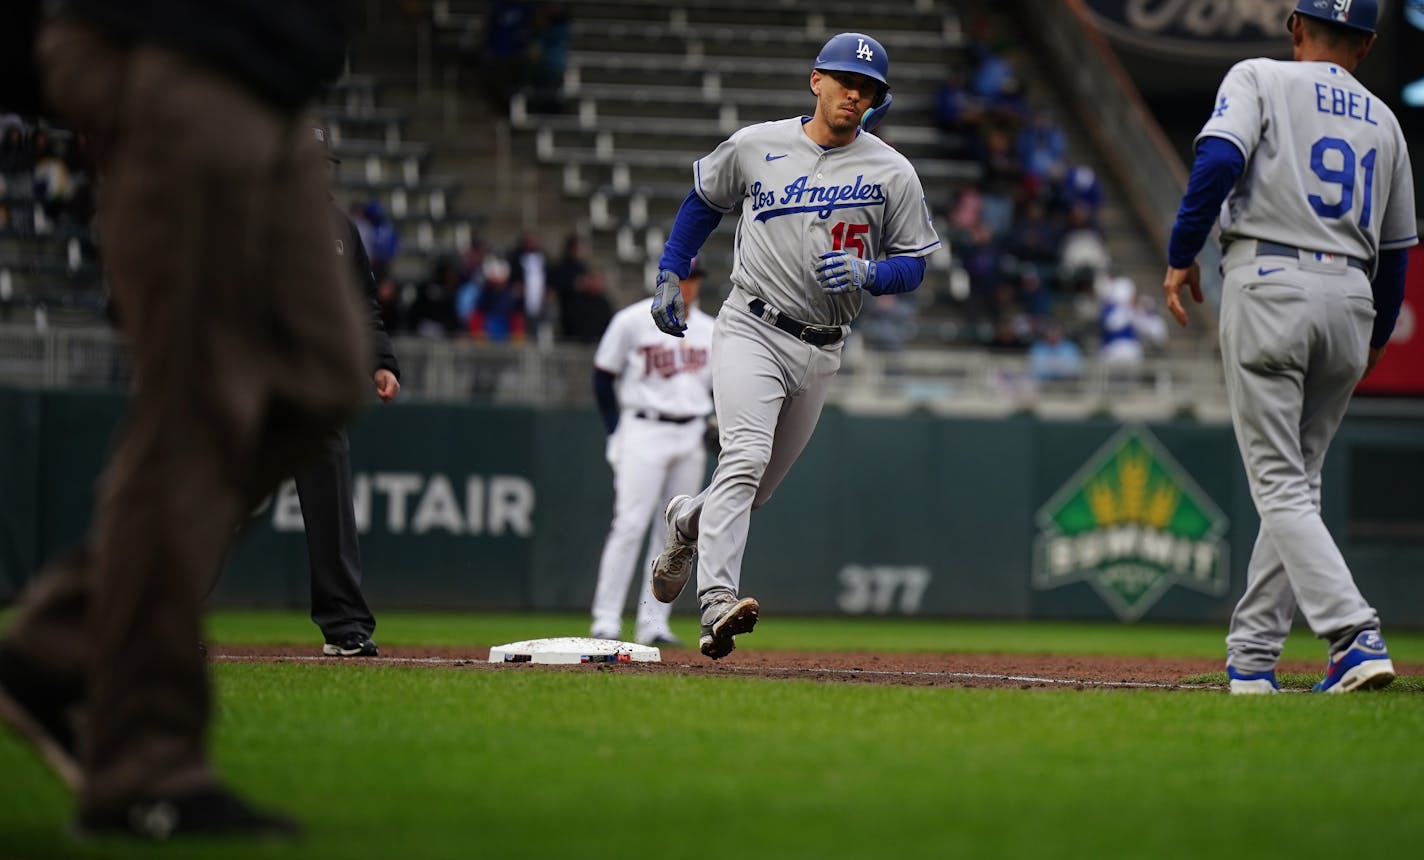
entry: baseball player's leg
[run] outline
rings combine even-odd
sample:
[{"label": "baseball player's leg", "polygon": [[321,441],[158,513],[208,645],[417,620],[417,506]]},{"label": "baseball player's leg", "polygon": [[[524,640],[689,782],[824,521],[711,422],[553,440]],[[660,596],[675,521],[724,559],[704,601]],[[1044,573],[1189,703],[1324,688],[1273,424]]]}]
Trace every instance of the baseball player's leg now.
[{"label": "baseball player's leg", "polygon": [[839,349],[817,349],[812,352],[812,360],[801,387],[785,405],[777,425],[770,458],[752,505],[753,512],[768,502],[812,437],[830,390],[831,385],[840,367],[841,353]]},{"label": "baseball player's leg", "polygon": [[[1320,517],[1302,443],[1301,423],[1305,413],[1300,392],[1315,384],[1308,375],[1312,342],[1321,319],[1318,303],[1328,286],[1307,278],[1303,288],[1256,284],[1243,291],[1242,267],[1229,272],[1224,291],[1232,294],[1231,323],[1222,322],[1223,350],[1233,422],[1262,527],[1280,556],[1301,609],[1317,636],[1325,636],[1344,627],[1368,622],[1375,615],[1356,588],[1342,556]],[[1312,418],[1333,436],[1345,403],[1326,407],[1326,393],[1320,390],[1311,401]]]},{"label": "baseball player's leg", "polygon": [[[1304,466],[1312,501],[1315,520],[1320,521],[1320,491],[1325,457],[1347,410],[1349,401],[1364,369],[1374,315],[1373,298],[1364,275],[1348,272],[1347,289],[1317,290],[1312,293],[1325,340],[1332,347],[1313,363],[1305,381],[1299,431]],[[1349,638],[1361,630],[1379,626],[1378,614],[1363,597],[1342,557],[1338,568],[1331,568],[1332,579],[1327,582],[1296,586],[1302,611],[1316,634],[1338,640]]]},{"label": "baseball player's leg", "polygon": [[839,365],[839,352],[808,346],[736,309],[724,309],[717,319],[721,341],[714,338],[713,356],[714,382],[723,447],[710,485],[702,497],[698,527],[698,596],[704,607],[717,595],[737,596],[751,510],[769,498],[808,442],[824,403],[829,383]]},{"label": "baseball player's leg", "polygon": [[660,521],[666,497],[662,495],[666,456],[655,443],[653,423],[626,418],[627,426],[620,427],[619,434],[625,434],[619,442],[614,484],[614,514],[600,559],[598,576],[592,607],[592,634],[603,638],[617,638],[621,632],[621,620],[642,539],[652,521],[655,535],[660,539],[663,532]]},{"label": "baseball player's leg", "polygon": [[1275,668],[1289,633],[1296,606],[1296,601],[1283,563],[1273,541],[1261,530],[1258,534],[1248,567],[1246,589],[1233,612],[1227,637],[1228,655],[1227,663],[1239,671],[1247,673],[1267,672]]},{"label": "baseball player's leg", "polygon": [[[652,571],[655,560],[664,548],[665,534],[663,519],[663,503],[659,501],[653,512],[653,522],[650,530],[642,586],[637,592],[636,639],[643,643],[659,637],[671,638],[670,620],[673,604],[660,602],[652,594]],[[675,456],[667,466],[663,488],[656,498],[664,500],[677,496],[697,493],[702,484],[706,467],[706,453],[700,441],[700,435],[684,434],[691,437],[691,442],[680,456]]]},{"label": "baseball player's leg", "polygon": [[318,454],[295,474],[295,483],[302,509],[309,560],[312,621],[321,629],[327,643],[338,644],[348,637],[369,638],[374,631],[375,621],[364,597],[361,586],[362,573],[358,534],[354,511],[349,437],[343,428],[323,438]]}]

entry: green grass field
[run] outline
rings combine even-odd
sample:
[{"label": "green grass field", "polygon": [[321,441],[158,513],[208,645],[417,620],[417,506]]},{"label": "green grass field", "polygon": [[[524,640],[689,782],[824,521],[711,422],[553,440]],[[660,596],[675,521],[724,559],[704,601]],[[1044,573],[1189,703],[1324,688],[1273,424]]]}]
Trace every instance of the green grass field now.
[{"label": "green grass field", "polygon": [[[220,700],[215,755],[224,774],[248,796],[299,815],[309,831],[302,842],[288,845],[79,843],[68,837],[69,799],[23,746],[0,733],[0,857],[544,858],[1301,857],[1329,855],[1416,856],[1424,834],[1414,803],[1424,792],[1424,700],[1415,678],[1379,694],[1231,698],[1218,692],[922,688],[598,671],[432,669],[329,661],[306,664],[214,664]],[[1038,652],[1220,657],[1222,630],[1205,627],[767,619],[742,647],[756,649]],[[382,646],[437,644],[481,647],[525,638],[582,634],[582,616],[387,615],[377,633]],[[212,618],[209,637],[216,643],[313,643],[313,628],[297,614],[231,613]],[[1386,631],[1398,661],[1424,663],[1424,635]],[[1300,634],[1289,643],[1287,658],[1321,658],[1320,644]]]}]

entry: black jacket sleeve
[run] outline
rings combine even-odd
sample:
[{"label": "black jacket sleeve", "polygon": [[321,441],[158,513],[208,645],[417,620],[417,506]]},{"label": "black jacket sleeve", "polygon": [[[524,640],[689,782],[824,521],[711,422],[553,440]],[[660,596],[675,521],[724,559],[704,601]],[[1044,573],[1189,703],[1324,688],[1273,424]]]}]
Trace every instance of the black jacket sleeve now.
[{"label": "black jacket sleeve", "polygon": [[385,327],[378,300],[376,283],[369,259],[358,230],[350,218],[344,216],[347,229],[346,247],[354,249],[354,253],[347,253],[346,258],[351,261],[353,276],[362,287],[365,295],[365,301],[370,317],[375,358],[375,370],[387,369],[399,379],[400,372],[390,336]]}]

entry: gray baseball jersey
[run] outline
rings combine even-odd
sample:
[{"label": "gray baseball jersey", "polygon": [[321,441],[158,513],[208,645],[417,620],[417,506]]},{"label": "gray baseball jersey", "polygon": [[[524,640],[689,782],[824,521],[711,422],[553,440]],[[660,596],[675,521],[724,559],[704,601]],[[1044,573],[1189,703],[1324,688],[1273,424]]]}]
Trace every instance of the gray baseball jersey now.
[{"label": "gray baseball jersey", "polygon": [[1225,202],[1220,221],[1223,239],[1254,238],[1373,262],[1378,251],[1403,248],[1417,243],[1411,168],[1404,138],[1393,112],[1344,69],[1332,63],[1250,59],[1237,64],[1227,74],[1218,90],[1216,107],[1198,137],[1217,136],[1238,146],[1246,159],[1246,170]]},{"label": "gray baseball jersey", "polygon": [[736,233],[736,262],[730,278],[735,286],[803,322],[825,325],[847,325],[859,314],[863,293],[827,294],[816,282],[810,261],[826,251],[843,248],[867,260],[896,255],[925,256],[940,245],[919,179],[908,159],[875,136],[863,132],[847,145],[824,150],[803,132],[804,117],[751,125],[738,131],[694,165],[695,190],[704,202],[720,212],[731,212],[740,201],[742,210]]}]

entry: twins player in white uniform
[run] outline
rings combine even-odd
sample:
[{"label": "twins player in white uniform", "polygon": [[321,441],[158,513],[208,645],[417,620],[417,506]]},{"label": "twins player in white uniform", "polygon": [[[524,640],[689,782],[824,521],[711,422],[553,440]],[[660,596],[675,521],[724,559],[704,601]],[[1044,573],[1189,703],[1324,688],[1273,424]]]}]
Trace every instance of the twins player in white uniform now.
[{"label": "twins player in white uniform", "polygon": [[1322,464],[1356,383],[1376,365],[1389,339],[1402,301],[1407,247],[1417,243],[1411,169],[1404,139],[1393,113],[1351,75],[1374,43],[1377,0],[1301,0],[1289,21],[1295,62],[1254,59],[1238,63],[1222,81],[1213,113],[1198,137],[1193,173],[1173,231],[1164,286],[1168,307],[1184,326],[1187,320],[1178,292],[1186,284],[1197,302],[1203,301],[1195,259],[1219,210],[1224,251],[1220,341],[1233,423],[1261,524],[1247,572],[1247,586],[1230,622],[1227,668],[1232,693],[1272,693],[1278,689],[1274,670],[1297,606],[1316,635],[1328,641],[1330,661],[1316,691],[1339,692],[1385,686],[1395,677],[1375,610],[1363,597],[1320,515]]},{"label": "twins player in white uniform", "polygon": [[695,492],[701,487],[707,463],[703,442],[706,418],[712,411],[710,355],[714,320],[696,306],[703,272],[695,267],[681,285],[683,301],[689,311],[684,339],[674,341],[658,330],[650,318],[651,297],[630,305],[614,316],[601,339],[594,358],[594,391],[608,431],[607,458],[614,472],[615,508],[612,524],[602,553],[592,609],[591,637],[620,639],[622,613],[642,538],[649,533],[646,576],[638,593],[635,635],[641,645],[680,646],[669,626],[672,605],[651,598],[651,565],[663,546],[662,514],[668,497]]},{"label": "twins player in white uniform", "polygon": [[859,33],[842,33],[825,43],[809,76],[816,103],[814,115],[748,126],[694,164],[694,186],[679,212],[660,263],[651,315],[665,333],[684,337],[688,319],[677,286],[691,259],[724,215],[740,207],[731,293],[720,311],[714,328],[713,381],[722,452],[710,485],[695,497],[677,496],[666,507],[666,545],[653,566],[653,594],[663,602],[677,598],[696,563],[702,626],[699,649],[714,660],[732,652],[736,635],[752,631],[760,611],[757,600],[740,596],[740,576],[751,511],[767,502],[809,440],[840,362],[843,340],[862,305],[863,295],[905,292],[916,288],[924,275],[924,257],[939,245],[917,173],[904,157],[870,133],[889,107],[888,56],[877,40]]}]

